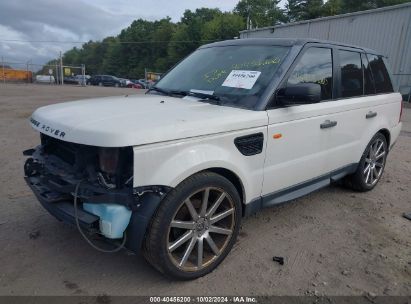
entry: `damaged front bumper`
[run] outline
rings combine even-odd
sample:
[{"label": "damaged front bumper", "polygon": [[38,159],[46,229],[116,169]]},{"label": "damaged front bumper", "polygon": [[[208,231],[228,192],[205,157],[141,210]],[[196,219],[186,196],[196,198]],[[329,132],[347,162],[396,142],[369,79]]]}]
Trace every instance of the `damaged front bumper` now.
[{"label": "damaged front bumper", "polygon": [[[171,188],[164,186],[149,186],[133,188],[132,186],[115,189],[109,189],[93,181],[87,179],[84,174],[79,174],[68,164],[53,155],[45,155],[42,146],[22,152],[29,157],[24,164],[25,180],[43,207],[57,219],[72,225],[76,225],[73,197],[76,187],[79,183],[77,194],[79,203],[77,211],[78,220],[81,228],[91,233],[100,233],[100,217],[83,209],[83,202],[90,204],[112,204],[121,205],[132,211],[131,218],[126,230],[127,237],[126,248],[135,252],[139,252],[147,228],[152,216],[163,198]],[[116,242],[116,240],[105,239],[110,242]]]}]

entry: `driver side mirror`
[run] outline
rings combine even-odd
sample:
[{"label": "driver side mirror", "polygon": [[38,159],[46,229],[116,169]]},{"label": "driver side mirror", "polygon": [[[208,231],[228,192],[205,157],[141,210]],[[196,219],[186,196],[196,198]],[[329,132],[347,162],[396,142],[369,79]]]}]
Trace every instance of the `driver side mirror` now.
[{"label": "driver side mirror", "polygon": [[284,105],[296,105],[316,103],[321,101],[321,86],[316,83],[298,83],[300,84],[290,85],[278,91],[276,97],[279,102]]}]

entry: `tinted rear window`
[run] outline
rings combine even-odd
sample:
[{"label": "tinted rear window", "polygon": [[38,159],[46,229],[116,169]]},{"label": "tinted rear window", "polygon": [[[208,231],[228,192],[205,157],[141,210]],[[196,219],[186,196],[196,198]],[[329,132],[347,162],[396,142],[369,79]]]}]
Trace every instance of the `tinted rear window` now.
[{"label": "tinted rear window", "polygon": [[362,68],[361,57],[360,53],[351,51],[339,50],[339,55],[341,71],[341,97],[346,97],[363,96],[363,75]]},{"label": "tinted rear window", "polygon": [[376,93],[389,93],[393,92],[393,88],[389,74],[384,62],[383,58],[380,56],[373,55],[367,54],[369,60],[369,64],[371,69],[375,85],[376,91]]},{"label": "tinted rear window", "polygon": [[364,74],[364,94],[366,95],[370,95],[375,94],[375,90],[374,81],[372,77],[372,74],[370,66],[368,62],[367,56],[364,55],[366,54],[361,54],[362,61]]}]

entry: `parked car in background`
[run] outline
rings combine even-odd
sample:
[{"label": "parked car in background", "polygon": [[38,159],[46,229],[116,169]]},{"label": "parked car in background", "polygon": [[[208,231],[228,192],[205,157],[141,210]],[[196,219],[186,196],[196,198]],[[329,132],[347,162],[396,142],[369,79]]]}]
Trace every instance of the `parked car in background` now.
[{"label": "parked car in background", "polygon": [[121,85],[121,87],[132,87],[130,86],[134,83],[131,80],[123,78],[119,78]]},{"label": "parked car in background", "polygon": [[109,86],[120,87],[121,85],[121,81],[117,77],[110,75],[95,75],[90,78],[89,83],[92,85],[105,86]]},{"label": "parked car in background", "polygon": [[79,85],[84,85],[88,84],[89,80],[92,77],[89,75],[77,75],[73,77],[75,78],[75,79]]},{"label": "parked car in background", "polygon": [[127,88],[144,89],[144,88],[141,84],[137,83],[129,83],[131,84],[127,85]]},{"label": "parked car in background", "polygon": [[54,76],[50,75],[36,75],[35,80],[36,83],[53,83],[53,84],[55,83],[55,79]]},{"label": "parked car in background", "polygon": [[148,85],[145,79],[137,79],[139,80],[135,80],[134,82],[140,84],[143,88],[147,89],[148,87]]},{"label": "parked car in background", "polygon": [[64,84],[76,84],[77,86],[78,82],[78,81],[75,76],[68,76],[64,77]]}]

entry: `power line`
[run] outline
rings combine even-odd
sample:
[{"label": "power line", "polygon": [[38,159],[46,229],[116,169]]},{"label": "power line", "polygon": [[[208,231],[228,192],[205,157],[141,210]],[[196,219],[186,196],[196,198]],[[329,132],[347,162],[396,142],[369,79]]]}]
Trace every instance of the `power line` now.
[{"label": "power line", "polygon": [[120,44],[149,44],[154,43],[152,44],[159,43],[157,44],[164,43],[186,43],[209,42],[215,42],[219,40],[181,40],[175,41],[177,40],[159,41],[117,41],[117,40],[105,42],[105,41],[67,41],[45,40],[26,40],[10,39],[6,39],[4,40],[0,40],[0,42],[23,43],[45,43],[68,44],[84,44],[92,42],[96,43],[105,44],[117,43]]}]

